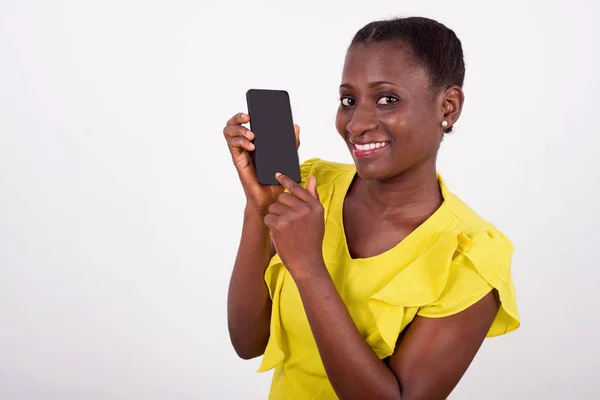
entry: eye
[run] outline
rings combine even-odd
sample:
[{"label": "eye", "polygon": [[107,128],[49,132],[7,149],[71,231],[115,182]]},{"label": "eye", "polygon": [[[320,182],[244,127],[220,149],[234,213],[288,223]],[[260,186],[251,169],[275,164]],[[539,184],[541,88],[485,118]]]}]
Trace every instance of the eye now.
[{"label": "eye", "polygon": [[388,105],[396,103],[399,100],[395,97],[391,96],[382,96],[377,102],[377,104],[384,105]]},{"label": "eye", "polygon": [[354,99],[353,99],[349,97],[342,97],[341,96],[340,101],[342,105],[342,106],[346,107],[354,105],[355,102]]}]

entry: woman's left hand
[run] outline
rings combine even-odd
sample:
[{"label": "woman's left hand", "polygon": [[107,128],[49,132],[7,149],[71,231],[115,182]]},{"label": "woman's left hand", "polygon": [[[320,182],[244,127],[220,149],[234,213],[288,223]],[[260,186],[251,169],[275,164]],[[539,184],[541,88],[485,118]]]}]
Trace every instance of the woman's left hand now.
[{"label": "woman's left hand", "polygon": [[271,237],[280,258],[295,280],[298,276],[310,276],[313,268],[322,268],[323,263],[322,250],[322,245],[324,234],[324,210],[319,200],[316,184],[316,178],[312,175],[307,182],[306,189],[288,177],[279,173],[276,178],[281,185],[288,191],[280,194],[277,201],[270,205],[269,212],[264,219],[265,224],[270,228]]}]

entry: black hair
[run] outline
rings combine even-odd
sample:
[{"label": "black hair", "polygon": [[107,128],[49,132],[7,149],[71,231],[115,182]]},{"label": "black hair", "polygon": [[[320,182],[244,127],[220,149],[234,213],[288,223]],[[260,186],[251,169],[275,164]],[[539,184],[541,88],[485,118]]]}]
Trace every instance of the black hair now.
[{"label": "black hair", "polygon": [[430,80],[430,88],[434,91],[440,90],[448,86],[456,85],[462,87],[464,82],[465,70],[463,51],[461,42],[453,31],[444,25],[432,19],[421,17],[402,17],[384,20],[373,21],[361,28],[355,35],[350,45],[349,49],[362,45],[373,43],[386,43],[403,42],[409,45],[418,63],[428,72]]}]

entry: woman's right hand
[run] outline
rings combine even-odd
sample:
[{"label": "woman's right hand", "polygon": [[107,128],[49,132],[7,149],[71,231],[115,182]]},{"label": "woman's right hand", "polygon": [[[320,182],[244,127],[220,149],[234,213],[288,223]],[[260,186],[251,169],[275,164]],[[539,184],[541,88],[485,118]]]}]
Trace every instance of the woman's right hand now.
[{"label": "woman's right hand", "polygon": [[[226,140],[233,160],[234,165],[237,171],[247,199],[247,207],[253,208],[261,212],[266,213],[270,205],[276,201],[278,197],[284,190],[283,186],[279,185],[275,186],[265,185],[261,185],[258,181],[255,170],[250,157],[248,153],[254,151],[255,147],[251,141],[254,139],[254,133],[242,125],[250,121],[250,116],[243,113],[238,113],[228,121],[223,131]],[[299,149],[299,126],[294,123],[294,130],[296,138],[296,145]]]}]

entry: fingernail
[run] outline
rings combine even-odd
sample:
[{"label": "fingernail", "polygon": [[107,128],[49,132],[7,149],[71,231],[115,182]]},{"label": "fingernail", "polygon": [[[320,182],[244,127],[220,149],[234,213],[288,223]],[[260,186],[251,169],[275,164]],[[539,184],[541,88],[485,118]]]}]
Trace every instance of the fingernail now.
[{"label": "fingernail", "polygon": [[277,172],[275,175],[276,179],[277,178],[282,175],[281,173]]},{"label": "fingernail", "polygon": [[246,118],[246,114],[242,113],[241,112],[240,118],[245,119]]}]

